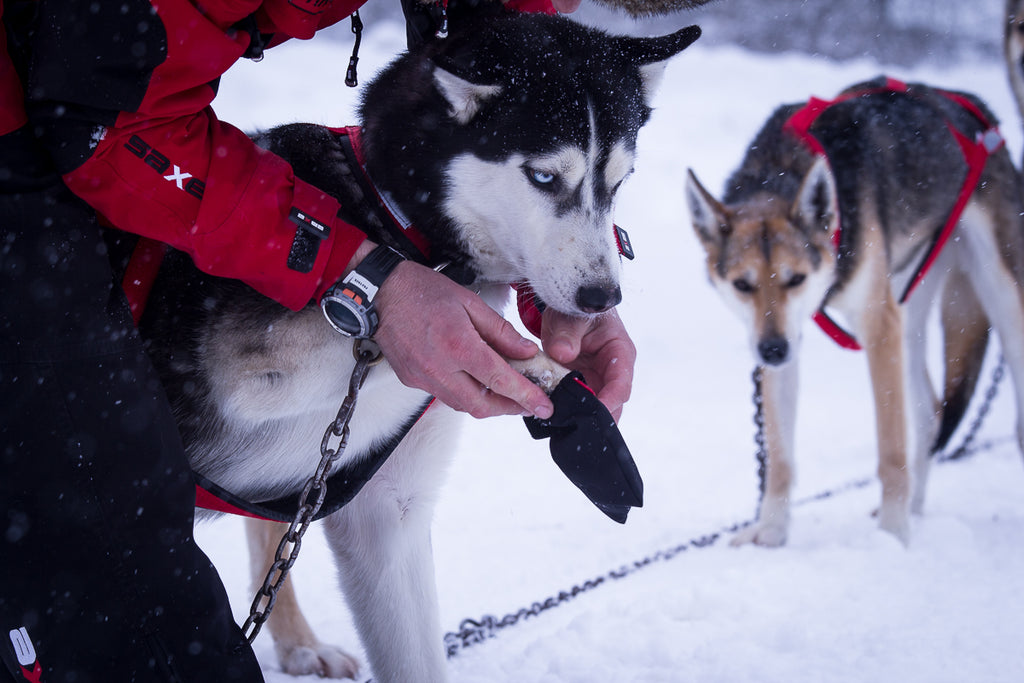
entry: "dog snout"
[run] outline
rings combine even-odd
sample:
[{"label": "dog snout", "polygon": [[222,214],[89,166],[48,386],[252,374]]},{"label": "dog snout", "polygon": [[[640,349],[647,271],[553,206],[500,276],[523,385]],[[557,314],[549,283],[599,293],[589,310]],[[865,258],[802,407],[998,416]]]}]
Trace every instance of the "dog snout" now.
[{"label": "dog snout", "polygon": [[576,304],[581,311],[589,313],[598,313],[609,310],[622,301],[621,291],[618,286],[587,286],[578,288],[576,296]]},{"label": "dog snout", "polygon": [[758,352],[764,362],[769,365],[778,365],[786,361],[789,353],[789,346],[788,342],[785,338],[776,336],[764,339],[758,343]]}]

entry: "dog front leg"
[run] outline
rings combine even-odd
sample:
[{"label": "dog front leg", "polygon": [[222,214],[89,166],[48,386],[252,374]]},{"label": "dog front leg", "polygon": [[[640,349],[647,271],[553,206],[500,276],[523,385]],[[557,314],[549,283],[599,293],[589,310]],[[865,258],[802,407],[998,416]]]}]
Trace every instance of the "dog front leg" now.
[{"label": "dog front leg", "polygon": [[[339,647],[323,643],[317,638],[300,609],[290,576],[279,589],[276,602],[269,618],[265,625],[272,637],[280,665],[285,672],[295,676],[312,674],[333,678],[355,678],[359,669],[358,661]],[[251,575],[254,591],[258,591],[263,585],[277,549],[288,525],[264,520],[246,519],[245,524],[250,556]]]},{"label": "dog front leg", "polygon": [[376,683],[442,683],[448,680],[441,631],[430,535],[434,502],[451,450],[449,441],[454,427],[445,417],[453,412],[445,406],[435,405],[429,410],[382,467],[351,503],[324,520],[327,537],[337,561],[342,588],[358,629]]},{"label": "dog front leg", "polygon": [[878,473],[882,488],[882,499],[878,514],[880,528],[893,534],[905,545],[909,543],[909,513],[910,479],[907,464],[907,433],[905,380],[904,367],[903,314],[886,284],[880,302],[865,322],[866,350],[876,414],[876,427],[879,456]]},{"label": "dog front leg", "polygon": [[740,531],[731,541],[732,545],[751,543],[771,547],[781,546],[786,542],[790,517],[790,497],[794,472],[793,448],[795,435],[796,403],[799,372],[797,359],[780,366],[767,366],[762,369],[762,402],[765,444],[767,456],[763,496],[759,508],[758,520],[752,525]]}]

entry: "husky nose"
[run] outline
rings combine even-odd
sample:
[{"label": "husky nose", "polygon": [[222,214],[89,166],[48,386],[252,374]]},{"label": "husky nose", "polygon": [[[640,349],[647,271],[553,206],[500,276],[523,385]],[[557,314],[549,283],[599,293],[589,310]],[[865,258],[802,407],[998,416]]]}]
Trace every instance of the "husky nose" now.
[{"label": "husky nose", "polygon": [[776,365],[780,364],[786,360],[788,355],[788,343],[785,338],[779,337],[773,337],[761,341],[758,345],[758,351],[764,362],[770,365]]},{"label": "husky nose", "polygon": [[580,287],[577,292],[576,297],[576,303],[580,310],[590,313],[599,313],[610,309],[621,302],[622,297],[620,288],[616,286],[609,288],[593,286],[595,287]]}]

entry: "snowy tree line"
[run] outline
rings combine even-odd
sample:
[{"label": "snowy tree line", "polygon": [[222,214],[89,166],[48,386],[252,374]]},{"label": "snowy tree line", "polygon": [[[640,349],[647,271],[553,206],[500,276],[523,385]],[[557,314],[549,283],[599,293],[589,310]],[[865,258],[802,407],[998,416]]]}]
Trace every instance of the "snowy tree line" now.
[{"label": "snowy tree line", "polygon": [[705,25],[706,37],[716,42],[739,44],[760,51],[798,51],[843,60],[865,56],[887,63],[912,64],[924,61],[949,62],[968,56],[998,56],[1002,48],[1004,0],[859,0],[855,2],[841,2],[833,0],[722,0],[692,14]]},{"label": "snowy tree line", "polygon": [[[755,51],[774,52],[793,51],[843,60],[866,56],[884,63],[910,65],[928,61],[947,63],[967,57],[997,57],[1001,52],[1003,0],[856,0],[852,2],[837,0],[717,0],[706,7],[681,13],[676,17],[651,19],[635,22],[625,15],[602,7],[597,0],[585,0],[574,16],[582,21],[619,32],[656,34],[692,23],[701,24],[704,30],[703,44],[737,44]],[[376,21],[387,19],[402,20],[399,3],[370,3],[359,11],[370,31]],[[345,22],[334,34],[340,40],[352,40]]]}]

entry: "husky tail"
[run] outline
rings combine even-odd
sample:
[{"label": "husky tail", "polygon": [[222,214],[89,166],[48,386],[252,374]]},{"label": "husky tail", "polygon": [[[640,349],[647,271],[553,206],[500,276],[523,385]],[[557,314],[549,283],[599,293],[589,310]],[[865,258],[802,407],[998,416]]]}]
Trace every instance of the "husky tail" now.
[{"label": "husky tail", "polygon": [[931,450],[934,455],[943,452],[953,434],[963,419],[977,386],[989,339],[989,321],[972,286],[962,274],[953,273],[945,285],[941,300],[941,320],[944,342],[945,374],[940,426]]}]

